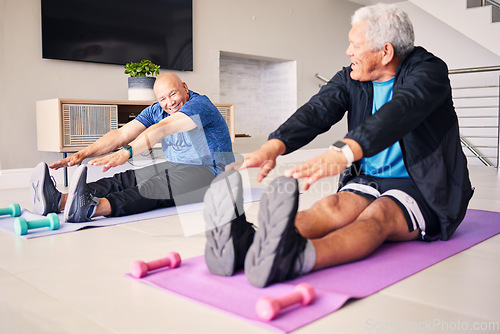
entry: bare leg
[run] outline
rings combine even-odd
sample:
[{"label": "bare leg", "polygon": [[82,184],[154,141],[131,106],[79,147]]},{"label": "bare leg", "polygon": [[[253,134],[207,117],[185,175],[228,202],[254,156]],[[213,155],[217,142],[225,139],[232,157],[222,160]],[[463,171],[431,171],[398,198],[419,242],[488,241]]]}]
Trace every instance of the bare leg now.
[{"label": "bare leg", "polygon": [[100,201],[93,216],[96,217],[101,216],[105,216],[111,214],[111,207],[109,201],[105,198],[100,198]]},{"label": "bare leg", "polygon": [[320,269],[354,261],[359,260],[368,256],[374,251],[385,241],[402,241],[415,240],[419,234],[418,230],[411,232],[408,231],[408,227],[403,213],[399,206],[392,200],[386,197],[381,197],[368,206],[359,216],[354,222],[334,231],[319,239],[313,239],[312,242],[316,251],[316,262],[313,269]]},{"label": "bare leg", "polygon": [[309,239],[314,239],[323,237],[333,231],[341,228],[351,223],[369,206],[372,201],[362,196],[349,192],[341,192],[326,197],[315,203],[310,209],[303,211],[297,213],[295,224],[300,234]]},{"label": "bare leg", "polygon": [[62,194],[61,199],[61,201],[59,209],[60,211],[64,210],[68,196],[68,194]]}]

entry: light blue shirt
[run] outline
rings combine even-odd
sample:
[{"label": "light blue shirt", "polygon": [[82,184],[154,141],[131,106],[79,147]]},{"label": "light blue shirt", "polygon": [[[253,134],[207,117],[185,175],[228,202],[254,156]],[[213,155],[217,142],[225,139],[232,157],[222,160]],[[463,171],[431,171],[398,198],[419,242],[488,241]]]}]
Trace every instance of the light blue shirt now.
[{"label": "light blue shirt", "polygon": [[[371,157],[364,158],[361,160],[361,164],[364,174],[384,178],[409,178],[409,175],[405,167],[401,149],[399,142],[396,143],[375,155]],[[393,91],[394,78],[384,82],[372,82],[374,91],[373,98],[372,114],[379,110],[383,105],[392,99]]]},{"label": "light blue shirt", "polygon": [[[182,112],[191,118],[197,127],[189,131],[179,133],[175,133],[162,139],[161,142],[163,152],[167,160],[174,163],[194,165],[200,165],[208,168],[216,175],[224,170],[225,165],[234,162],[234,156],[228,127],[223,117],[213,103],[205,96],[189,91],[189,99],[181,108],[178,112]],[[157,102],[143,110],[135,119],[147,127],[157,123],[169,116],[160,106]]]}]

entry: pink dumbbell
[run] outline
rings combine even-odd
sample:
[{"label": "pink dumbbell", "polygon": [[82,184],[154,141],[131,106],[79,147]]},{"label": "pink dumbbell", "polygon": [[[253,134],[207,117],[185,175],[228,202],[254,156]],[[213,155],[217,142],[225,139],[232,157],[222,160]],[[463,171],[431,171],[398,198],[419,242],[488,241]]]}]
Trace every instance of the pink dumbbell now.
[{"label": "pink dumbbell", "polygon": [[278,298],[267,297],[263,297],[258,300],[256,304],[256,310],[259,317],[264,320],[268,321],[273,319],[279,314],[282,309],[297,303],[299,303],[302,305],[308,305],[313,302],[316,296],[314,288],[310,284],[306,283],[301,283],[294,288],[293,292],[288,295],[283,296]]},{"label": "pink dumbbell", "polygon": [[160,259],[154,260],[150,262],[138,261],[133,262],[131,268],[132,276],[136,278],[141,278],[147,275],[148,271],[149,271],[169,266],[169,267],[174,268],[179,267],[181,263],[180,255],[176,252],[169,252],[165,257]]}]

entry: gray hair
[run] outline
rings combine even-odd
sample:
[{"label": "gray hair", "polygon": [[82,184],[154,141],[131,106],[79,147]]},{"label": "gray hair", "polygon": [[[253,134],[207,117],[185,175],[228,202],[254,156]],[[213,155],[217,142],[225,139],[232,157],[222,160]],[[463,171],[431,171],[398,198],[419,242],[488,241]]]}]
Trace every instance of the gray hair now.
[{"label": "gray hair", "polygon": [[391,43],[395,50],[395,54],[403,59],[414,49],[414,33],[412,24],[406,13],[395,5],[379,3],[375,5],[359,8],[353,15],[351,19],[351,25],[361,22],[367,22],[367,27],[366,38],[374,51],[382,49],[385,43]]}]

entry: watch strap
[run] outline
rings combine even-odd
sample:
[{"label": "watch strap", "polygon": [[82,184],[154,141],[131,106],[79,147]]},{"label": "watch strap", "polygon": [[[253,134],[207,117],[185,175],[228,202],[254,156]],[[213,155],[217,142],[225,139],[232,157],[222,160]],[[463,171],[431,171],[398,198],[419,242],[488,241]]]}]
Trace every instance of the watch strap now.
[{"label": "watch strap", "polygon": [[354,155],[348,144],[342,141],[338,141],[329,147],[332,149],[343,153],[347,161],[347,167],[350,167],[354,161]]},{"label": "watch strap", "polygon": [[133,156],[133,150],[131,146],[129,145],[126,145],[122,146],[122,150],[123,149],[128,151],[130,155],[129,158],[130,160]]}]

